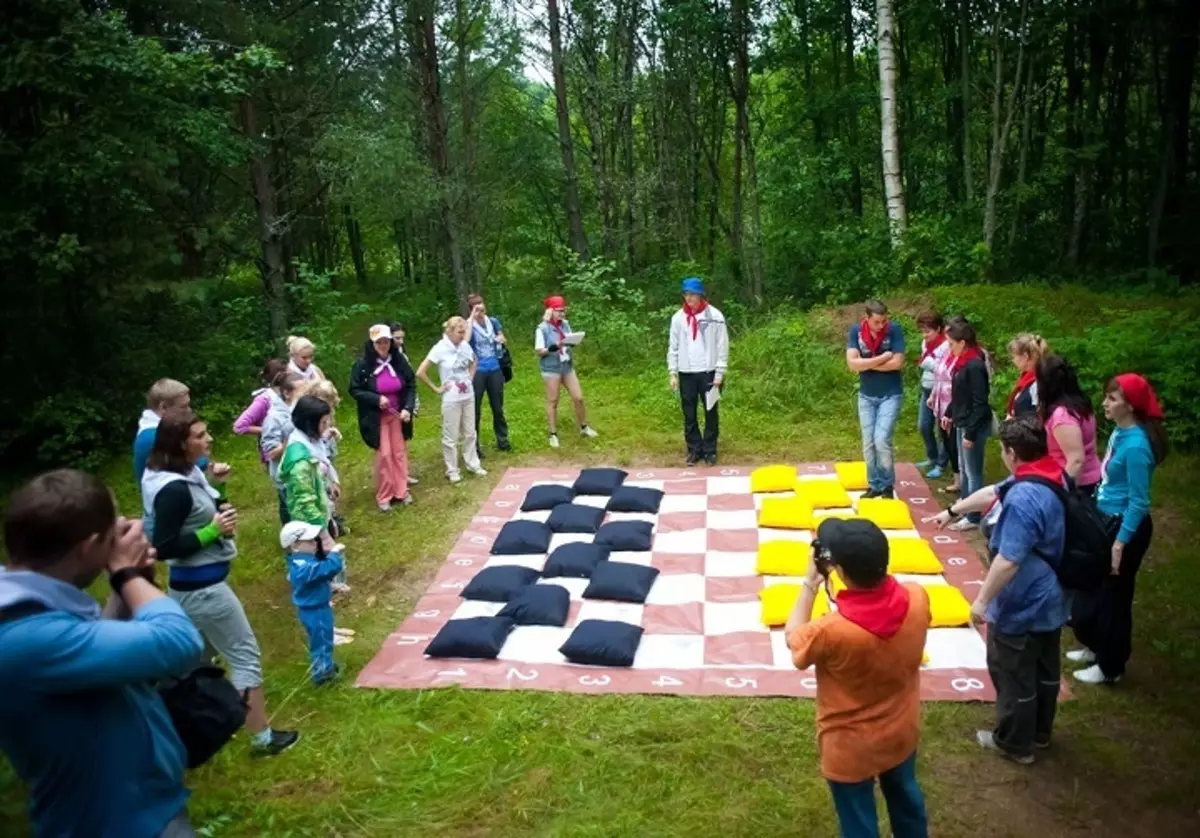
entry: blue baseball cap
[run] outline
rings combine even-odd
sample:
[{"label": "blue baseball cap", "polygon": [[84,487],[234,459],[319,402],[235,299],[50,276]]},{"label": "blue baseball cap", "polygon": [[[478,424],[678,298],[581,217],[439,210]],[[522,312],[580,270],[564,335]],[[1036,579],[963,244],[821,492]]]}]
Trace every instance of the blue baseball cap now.
[{"label": "blue baseball cap", "polygon": [[689,293],[704,295],[704,286],[702,280],[696,277],[686,277],[682,283],[682,292],[686,294]]}]

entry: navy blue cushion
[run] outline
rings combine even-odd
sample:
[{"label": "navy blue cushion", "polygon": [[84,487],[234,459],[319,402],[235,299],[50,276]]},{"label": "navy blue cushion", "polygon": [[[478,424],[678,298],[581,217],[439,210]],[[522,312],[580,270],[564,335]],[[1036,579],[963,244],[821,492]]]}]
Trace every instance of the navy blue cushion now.
[{"label": "navy blue cushion", "polygon": [[570,504],[562,504],[554,508],[547,522],[551,531],[555,533],[576,533],[595,534],[600,527],[606,513],[604,509],[590,506]]},{"label": "navy blue cushion", "polygon": [[569,503],[574,499],[575,493],[572,487],[563,485],[541,485],[530,488],[521,506],[521,511],[527,512],[552,509],[560,504]]},{"label": "navy blue cushion", "polygon": [[606,561],[597,565],[591,577],[591,581],[583,594],[583,598],[615,600],[643,604],[659,572],[657,568],[622,562]]},{"label": "navy blue cushion", "polygon": [[584,620],[575,629],[558,651],[573,663],[618,667],[631,667],[643,633],[642,627],[623,622],[599,620]]},{"label": "navy blue cushion", "polygon": [[660,490],[646,487],[630,486],[620,486],[612,495],[607,506],[609,512],[658,513],[664,493]]},{"label": "navy blue cushion", "polygon": [[590,468],[582,470],[574,484],[575,495],[597,495],[610,496],[623,483],[627,476],[625,471],[612,468]]},{"label": "navy blue cushion", "polygon": [[564,626],[567,620],[570,601],[570,595],[566,588],[558,585],[535,584],[518,591],[497,616],[512,619],[516,624],[535,625]]},{"label": "navy blue cushion", "polygon": [[540,576],[539,572],[531,568],[519,566],[486,567],[474,576],[460,594],[461,598],[468,599],[507,603],[516,592],[525,587],[534,583]]},{"label": "navy blue cushion", "polygon": [[425,649],[425,654],[436,658],[461,658],[494,659],[502,648],[514,624],[511,619],[500,617],[478,617],[462,619],[453,619],[446,623]]},{"label": "navy blue cushion", "polygon": [[546,524],[537,521],[519,520],[506,523],[492,545],[491,551],[492,555],[527,555],[547,552],[552,532]]},{"label": "navy blue cushion", "polygon": [[569,543],[556,548],[549,556],[542,573],[543,577],[563,577],[590,578],[598,563],[607,559],[611,551],[607,546],[588,543]]},{"label": "navy blue cushion", "polygon": [[609,546],[613,552],[650,551],[652,546],[653,524],[643,521],[620,521],[607,523],[600,527],[594,539],[595,543]]}]

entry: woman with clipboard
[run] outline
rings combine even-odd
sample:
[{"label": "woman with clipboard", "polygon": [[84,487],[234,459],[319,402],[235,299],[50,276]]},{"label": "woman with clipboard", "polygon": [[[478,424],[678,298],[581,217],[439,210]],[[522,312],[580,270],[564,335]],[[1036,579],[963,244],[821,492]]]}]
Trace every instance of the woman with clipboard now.
[{"label": "woman with clipboard", "polygon": [[573,333],[565,316],[566,303],[562,296],[550,296],[543,301],[546,309],[542,323],[535,329],[535,353],[538,357],[540,369],[546,392],[546,410],[549,433],[549,444],[551,448],[560,448],[557,432],[557,413],[560,389],[565,386],[572,401],[581,436],[591,438],[598,435],[588,424],[581,386],[573,368],[571,349],[582,341],[585,333]]}]

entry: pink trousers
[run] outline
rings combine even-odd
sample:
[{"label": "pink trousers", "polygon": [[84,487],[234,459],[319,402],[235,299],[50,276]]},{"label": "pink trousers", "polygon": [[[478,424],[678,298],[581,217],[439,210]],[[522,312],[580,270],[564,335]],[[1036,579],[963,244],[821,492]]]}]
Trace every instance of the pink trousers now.
[{"label": "pink trousers", "polygon": [[381,418],[380,437],[380,444],[375,456],[374,471],[377,503],[381,504],[396,500],[403,500],[407,495],[409,490],[407,481],[408,475],[407,449],[402,430],[402,424],[398,414],[384,413]]}]

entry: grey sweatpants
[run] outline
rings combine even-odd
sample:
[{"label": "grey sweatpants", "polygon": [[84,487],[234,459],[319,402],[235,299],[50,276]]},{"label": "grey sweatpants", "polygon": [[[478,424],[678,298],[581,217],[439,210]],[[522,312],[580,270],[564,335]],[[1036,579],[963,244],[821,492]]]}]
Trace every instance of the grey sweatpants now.
[{"label": "grey sweatpants", "polygon": [[169,588],[169,596],[179,604],[203,636],[207,644],[221,656],[230,670],[229,680],[240,691],[254,688],[262,685],[261,656],[258,644],[239,599],[225,581],[196,591],[179,591]]},{"label": "grey sweatpants", "polygon": [[996,744],[1004,751],[1017,756],[1032,755],[1035,742],[1046,745],[1050,742],[1060,686],[1060,651],[1061,629],[1050,632],[1030,632],[1016,635],[1002,634],[989,624],[987,635],[987,665],[996,693],[996,725],[993,733]]}]

